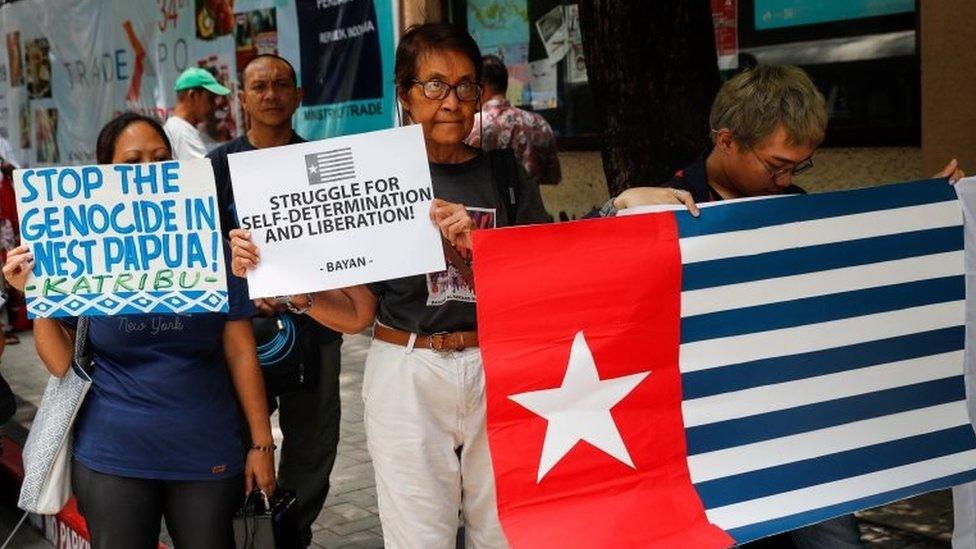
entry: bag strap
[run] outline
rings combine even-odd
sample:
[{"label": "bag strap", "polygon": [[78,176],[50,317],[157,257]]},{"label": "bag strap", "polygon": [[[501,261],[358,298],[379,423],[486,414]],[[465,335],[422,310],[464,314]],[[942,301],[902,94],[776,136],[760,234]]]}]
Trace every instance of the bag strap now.
[{"label": "bag strap", "polygon": [[7,549],[9,545],[30,514],[30,512],[25,511],[23,515],[20,519],[17,524],[0,547],[0,549]]},{"label": "bag strap", "polygon": [[488,151],[489,160],[492,180],[503,203],[506,216],[506,227],[515,225],[519,206],[520,184],[517,161],[513,150],[507,148]]},{"label": "bag strap", "polygon": [[74,360],[86,373],[90,374],[92,369],[92,362],[88,332],[90,324],[90,318],[83,316],[78,318],[75,332],[74,351]]}]

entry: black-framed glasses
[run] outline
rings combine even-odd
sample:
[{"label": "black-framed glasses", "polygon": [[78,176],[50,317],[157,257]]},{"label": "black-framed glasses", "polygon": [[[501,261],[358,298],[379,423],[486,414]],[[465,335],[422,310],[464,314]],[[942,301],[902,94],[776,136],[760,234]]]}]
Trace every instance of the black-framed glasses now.
[{"label": "black-framed glasses", "polygon": [[774,182],[787,174],[794,176],[798,175],[812,168],[814,164],[813,161],[812,156],[805,159],[793,166],[777,170],[769,166],[767,162],[756,153],[754,149],[749,148],[750,152],[756,157]]},{"label": "black-framed glasses", "polygon": [[473,82],[463,81],[454,85],[435,79],[425,81],[415,80],[411,80],[412,85],[420,85],[422,89],[424,96],[429,99],[438,101],[446,99],[453,89],[458,100],[465,102],[471,102],[476,100],[480,97],[482,89],[480,85]]}]

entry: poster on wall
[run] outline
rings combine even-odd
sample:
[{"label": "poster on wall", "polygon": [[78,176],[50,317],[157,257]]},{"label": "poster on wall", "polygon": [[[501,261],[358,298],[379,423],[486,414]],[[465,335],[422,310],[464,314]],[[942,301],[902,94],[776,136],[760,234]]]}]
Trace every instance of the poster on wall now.
[{"label": "poster on wall", "polygon": [[737,0],[711,0],[711,6],[719,70],[729,70],[738,68],[738,42],[737,13]]},{"label": "poster on wall", "polygon": [[568,27],[564,8],[561,4],[553,8],[534,23],[547,53],[549,64],[556,64],[564,58],[569,50]]},{"label": "poster on wall", "polygon": [[20,45],[20,33],[15,31],[6,34],[6,40],[7,54],[9,74],[9,83],[10,87],[17,87],[23,84],[23,74],[22,55]]},{"label": "poster on wall", "polygon": [[579,19],[579,11],[577,3],[565,6],[567,22],[569,43],[569,49],[566,59],[566,82],[569,84],[582,84],[588,82],[588,76],[585,61],[585,57]]},{"label": "poster on wall", "polygon": [[530,103],[528,54],[529,32],[528,8],[525,0],[467,0],[467,23],[469,32],[476,41],[483,54],[495,55],[502,60],[509,72],[509,79],[506,97],[513,105],[525,105]]},{"label": "poster on wall", "polygon": [[274,7],[235,14],[236,25],[235,30],[236,59],[237,67],[241,70],[250,60],[259,55],[270,54],[274,55],[278,54],[278,38],[276,14]]},{"label": "poster on wall", "polygon": [[393,27],[392,6],[388,3],[369,0],[298,0],[296,4],[301,70],[301,83],[304,94],[303,106],[298,115],[297,126],[301,135],[325,136],[309,129],[312,124],[327,128],[342,126],[356,133],[389,127],[395,116],[392,81],[392,55],[385,55],[386,51],[392,52],[392,35],[385,30]]},{"label": "poster on wall", "polygon": [[230,34],[234,29],[234,23],[233,8],[234,0],[195,0],[195,7],[196,37],[202,40],[210,40]]},{"label": "poster on wall", "polygon": [[[294,65],[301,84],[308,80],[307,100],[295,115],[295,130],[309,140],[393,127],[396,119],[392,80],[397,2],[391,0],[23,0],[0,5],[0,65],[6,68],[6,78],[0,78],[0,112],[0,132],[5,131],[18,156],[35,165],[92,164],[95,159],[95,139],[104,123],[123,111],[135,111],[165,121],[175,105],[174,81],[185,68],[200,67],[210,70],[221,83],[235,91],[240,90],[239,71],[253,57],[267,53],[282,55]],[[215,113],[204,125],[205,142],[212,147],[242,134],[245,123],[235,92],[219,100]],[[312,56],[302,57],[305,40],[318,43]],[[305,17],[314,11],[322,17]],[[36,17],[42,9],[46,17]]]}]

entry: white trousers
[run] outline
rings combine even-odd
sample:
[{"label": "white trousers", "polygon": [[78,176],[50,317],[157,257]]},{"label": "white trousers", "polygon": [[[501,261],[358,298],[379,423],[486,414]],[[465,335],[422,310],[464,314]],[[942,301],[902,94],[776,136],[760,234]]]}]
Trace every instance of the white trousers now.
[{"label": "white trousers", "polygon": [[971,549],[976,548],[976,483],[967,483],[953,488],[954,527],[952,541],[952,549]]},{"label": "white trousers", "polygon": [[497,517],[494,482],[486,432],[484,379],[480,352],[476,349],[444,353],[423,349],[413,349],[374,340],[366,361],[363,386],[367,443],[375,471],[378,505],[386,547],[394,549],[454,549],[460,514],[465,524],[465,547],[471,549],[508,547]]}]

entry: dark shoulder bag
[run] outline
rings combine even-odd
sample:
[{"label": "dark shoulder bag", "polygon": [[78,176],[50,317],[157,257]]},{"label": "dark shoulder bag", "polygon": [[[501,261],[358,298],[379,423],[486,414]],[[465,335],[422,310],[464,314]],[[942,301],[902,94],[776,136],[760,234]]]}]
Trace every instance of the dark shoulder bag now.
[{"label": "dark shoulder bag", "polygon": [[314,390],[318,382],[320,350],[314,333],[315,321],[304,315],[296,315],[284,313],[268,317],[257,316],[252,319],[252,328],[254,332],[258,356],[265,383],[267,394],[272,397],[299,390]]}]

